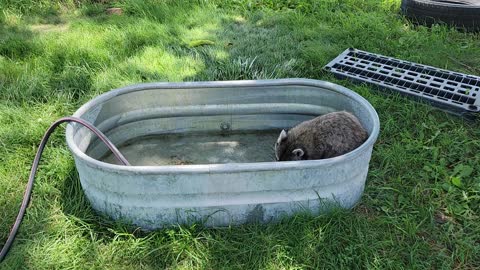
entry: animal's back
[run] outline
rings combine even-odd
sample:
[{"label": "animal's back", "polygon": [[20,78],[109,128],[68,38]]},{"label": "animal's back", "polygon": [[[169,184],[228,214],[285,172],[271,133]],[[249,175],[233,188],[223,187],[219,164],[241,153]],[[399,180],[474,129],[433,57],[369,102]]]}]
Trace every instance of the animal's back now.
[{"label": "animal's back", "polygon": [[344,111],[327,114],[302,123],[295,127],[290,132],[299,140],[301,140],[308,152],[308,159],[320,159],[329,158],[341,155],[351,151],[358,147],[368,138],[368,134],[354,115]]}]

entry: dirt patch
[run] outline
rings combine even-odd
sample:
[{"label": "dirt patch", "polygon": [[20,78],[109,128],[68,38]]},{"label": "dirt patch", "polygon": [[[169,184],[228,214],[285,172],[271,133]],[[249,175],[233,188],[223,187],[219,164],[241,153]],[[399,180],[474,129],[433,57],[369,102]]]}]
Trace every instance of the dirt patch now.
[{"label": "dirt patch", "polygon": [[30,26],[31,30],[37,32],[43,33],[52,32],[64,32],[68,30],[69,26],[68,24],[37,24]]}]

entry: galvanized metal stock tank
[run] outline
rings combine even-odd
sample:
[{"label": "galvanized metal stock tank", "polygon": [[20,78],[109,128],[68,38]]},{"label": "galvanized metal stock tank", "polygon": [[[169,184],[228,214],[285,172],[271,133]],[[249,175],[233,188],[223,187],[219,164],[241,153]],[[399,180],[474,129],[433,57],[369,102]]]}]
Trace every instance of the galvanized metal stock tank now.
[{"label": "galvanized metal stock tank", "polygon": [[[239,132],[243,134],[267,131],[277,134],[280,129],[293,126],[300,122],[332,111],[347,110],[356,115],[369,133],[369,138],[362,146],[345,155],[325,160],[278,162],[271,160],[249,161],[248,155],[241,161],[218,163],[155,166],[149,165],[123,166],[103,161],[108,151],[88,130],[76,124],[70,124],[66,131],[66,140],[73,155],[83,189],[93,208],[114,218],[135,224],[145,229],[155,229],[174,224],[187,224],[201,221],[207,226],[222,226],[240,224],[253,221],[266,222],[277,220],[283,216],[306,210],[318,213],[327,209],[333,202],[345,208],[351,208],[358,202],[363,192],[373,146],[379,133],[379,120],[376,111],[364,98],[348,89],[328,82],[305,79],[280,79],[276,80],[170,83],[154,83],[140,84],[113,90],[95,98],[81,107],[74,115],[92,123],[102,131],[118,146],[127,145],[142,137],[149,136],[201,134],[206,138],[211,134],[228,137]],[[260,143],[267,144],[273,155],[274,138]],[[126,155],[132,164],[136,164],[136,160]],[[154,150],[162,152],[162,148]]]}]

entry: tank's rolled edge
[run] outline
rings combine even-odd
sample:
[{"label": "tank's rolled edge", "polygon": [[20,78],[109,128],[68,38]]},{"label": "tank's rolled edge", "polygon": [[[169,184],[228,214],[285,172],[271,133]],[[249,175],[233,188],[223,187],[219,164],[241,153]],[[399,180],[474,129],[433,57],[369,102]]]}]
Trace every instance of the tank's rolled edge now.
[{"label": "tank's rolled edge", "polygon": [[264,170],[281,170],[300,167],[307,168],[326,165],[338,162],[339,159],[349,160],[354,158],[359,155],[375,143],[378,137],[380,128],[380,123],[378,115],[372,105],[363,97],[351,90],[342,86],[329,82],[311,79],[293,78],[291,79],[255,80],[225,81],[187,82],[172,82],[142,83],[115,89],[98,96],[83,105],[75,112],[73,116],[82,118],[83,114],[92,108],[116,96],[138,91],[153,89],[181,89],[241,87],[287,86],[291,85],[308,86],[337,92],[355,100],[362,104],[368,110],[369,114],[373,121],[373,128],[367,140],[358,148],[348,153],[341,156],[329,159],[301,161],[226,164],[190,165],[146,166],[125,166],[107,163],[90,157],[78,148],[73,139],[73,127],[69,124],[66,130],[66,138],[67,144],[73,154],[92,168],[100,168],[104,170],[121,174],[124,173],[128,174],[132,173],[143,174],[174,173],[178,172],[195,174],[198,173],[255,171]]}]

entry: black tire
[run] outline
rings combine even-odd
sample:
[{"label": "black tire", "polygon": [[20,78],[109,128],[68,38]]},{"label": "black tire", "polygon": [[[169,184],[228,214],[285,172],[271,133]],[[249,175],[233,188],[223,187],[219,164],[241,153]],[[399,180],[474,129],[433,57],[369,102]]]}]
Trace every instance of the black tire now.
[{"label": "black tire", "polygon": [[449,25],[455,26],[461,29],[465,29],[468,31],[480,31],[480,0],[402,0],[401,10],[406,17],[414,20],[420,23],[425,23],[428,25],[439,22],[443,22]]}]

